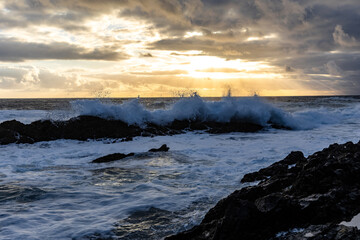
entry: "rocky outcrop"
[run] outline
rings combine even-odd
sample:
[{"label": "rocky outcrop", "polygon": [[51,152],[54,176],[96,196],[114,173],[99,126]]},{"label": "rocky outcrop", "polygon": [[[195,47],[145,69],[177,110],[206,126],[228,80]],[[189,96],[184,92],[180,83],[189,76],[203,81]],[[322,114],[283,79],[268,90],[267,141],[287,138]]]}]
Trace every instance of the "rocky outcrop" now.
[{"label": "rocky outcrop", "polygon": [[108,120],[96,117],[88,116],[81,116],[76,118],[73,118],[67,121],[49,121],[51,120],[36,121],[29,124],[23,124],[15,120],[4,122],[0,124],[0,144],[17,143],[25,143],[23,142],[32,143],[42,141],[47,141],[59,139],[70,139],[81,140],[107,138],[126,138],[141,135],[141,128],[137,126],[129,126],[124,122],[117,120]]},{"label": "rocky outcrop", "polygon": [[125,154],[121,153],[113,153],[115,154],[110,154],[96,159],[91,162],[94,163],[103,163],[115,161],[120,160],[127,157],[134,156],[134,153]]},{"label": "rocky outcrop", "polygon": [[65,121],[60,121],[42,120],[33,122],[29,124],[24,124],[15,120],[10,121],[6,121],[0,124],[0,145],[12,143],[32,143],[42,141],[47,141],[59,139],[67,139],[82,140],[108,138],[120,138],[126,141],[130,140],[136,136],[145,136],[168,135],[178,134],[187,131],[202,130],[211,133],[240,132],[255,132],[263,129],[263,126],[253,123],[233,121],[228,123],[208,122],[193,120],[176,120],[166,125],[157,125],[153,123],[149,123],[143,126],[133,125],[129,125],[123,121],[117,120],[105,119],[93,116],[81,116]]},{"label": "rocky outcrop", "polygon": [[170,148],[165,144],[164,143],[161,147],[157,148],[153,148],[148,151],[149,152],[167,152]]},{"label": "rocky outcrop", "polygon": [[[257,172],[245,175],[241,182],[260,181],[257,185],[244,188],[236,191],[221,201],[207,213],[200,225],[189,230],[167,238],[168,240],[183,239],[253,239],[308,239],[355,239],[359,239],[359,231],[353,228],[337,225],[343,221],[349,221],[352,217],[360,212],[360,142],[356,144],[350,142],[341,145],[334,144],[306,158],[299,152],[292,152],[285,159]],[[297,232],[292,232],[291,229],[303,229]]]},{"label": "rocky outcrop", "polygon": [[[123,159],[135,155],[135,153],[130,153],[126,154],[122,153],[115,153],[100,157],[92,161],[92,163],[103,163],[115,161]],[[157,148],[153,148],[147,151],[150,152],[167,152],[170,148],[165,144],[164,143],[161,147]],[[141,154],[137,154],[137,156],[142,155],[144,156],[144,153],[139,153]]]}]

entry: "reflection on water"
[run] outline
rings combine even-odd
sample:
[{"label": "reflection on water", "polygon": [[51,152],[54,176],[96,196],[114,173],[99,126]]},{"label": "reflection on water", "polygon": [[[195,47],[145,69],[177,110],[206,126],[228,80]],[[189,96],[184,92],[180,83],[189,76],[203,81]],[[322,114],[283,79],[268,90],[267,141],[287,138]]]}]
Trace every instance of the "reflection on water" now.
[{"label": "reflection on water", "polygon": [[176,215],[172,212],[152,207],[149,208],[151,209],[133,212],[130,216],[116,224],[114,231],[115,235],[122,239],[158,239],[165,236],[169,235],[173,233],[173,231],[168,225],[175,219]]},{"label": "reflection on water", "polygon": [[0,185],[0,203],[1,203],[9,201],[15,201],[18,203],[26,203],[42,199],[43,198],[46,191],[43,190],[39,188],[33,187],[23,187],[16,185]]},{"label": "reflection on water", "polygon": [[208,209],[210,204],[214,202],[214,199],[208,198],[202,198],[191,203],[189,207],[185,209],[173,212],[153,207],[132,212],[128,217],[116,223],[113,231],[116,239],[137,240],[142,239],[157,240],[176,233],[180,231],[184,231],[192,227],[200,221],[204,214]]},{"label": "reflection on water", "polygon": [[95,185],[105,185],[120,186],[126,184],[142,181],[144,181],[146,177],[148,180],[148,172],[144,169],[139,168],[135,169],[129,169],[114,167],[110,167],[112,168],[108,168],[92,170],[94,178],[93,180]]}]

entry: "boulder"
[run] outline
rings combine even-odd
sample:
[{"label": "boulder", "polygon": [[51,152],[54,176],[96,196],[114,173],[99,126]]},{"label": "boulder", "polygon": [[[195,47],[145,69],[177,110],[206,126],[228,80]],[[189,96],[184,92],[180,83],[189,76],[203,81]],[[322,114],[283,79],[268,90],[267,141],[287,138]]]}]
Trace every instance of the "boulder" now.
[{"label": "boulder", "polygon": [[147,151],[150,152],[167,152],[170,148],[165,144],[164,144],[159,148],[153,148]]},{"label": "boulder", "polygon": [[110,154],[96,159],[91,162],[94,163],[102,163],[115,161],[120,160],[127,157],[134,156],[134,153],[125,154],[121,153],[113,153],[115,154]]}]

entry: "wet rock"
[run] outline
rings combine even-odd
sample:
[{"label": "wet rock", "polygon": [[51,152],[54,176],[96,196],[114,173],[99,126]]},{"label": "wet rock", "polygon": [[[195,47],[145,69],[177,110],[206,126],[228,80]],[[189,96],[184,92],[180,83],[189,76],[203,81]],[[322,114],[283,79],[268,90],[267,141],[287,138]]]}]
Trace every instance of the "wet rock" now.
[{"label": "wet rock", "polygon": [[153,148],[148,151],[149,152],[167,152],[170,148],[165,144],[164,144],[159,148]]},{"label": "wet rock", "polygon": [[134,140],[132,139],[134,138],[129,136],[127,137],[126,137],[122,139],[121,138],[121,142],[126,142]]},{"label": "wet rock", "polygon": [[214,122],[211,122],[207,123],[208,128],[207,132],[217,134],[221,133],[240,132],[256,132],[262,130],[263,128],[262,126],[257,124],[244,122],[238,122],[222,123]]},{"label": "wet rock", "polygon": [[0,144],[3,145],[17,142],[17,138],[16,137],[17,133],[11,130],[4,128],[0,127]]},{"label": "wet rock", "polygon": [[266,168],[264,168],[256,172],[245,174],[241,181],[242,183],[246,182],[250,182],[263,180],[266,179],[271,176],[278,175],[287,174],[292,171],[289,171],[289,168],[296,167],[296,164],[299,163],[306,161],[306,159],[303,154],[303,153],[299,151],[294,151],[296,152],[291,152],[286,158],[278,162],[277,162]]},{"label": "wet rock", "polygon": [[171,123],[167,125],[159,125],[152,123],[148,123],[143,126],[134,125],[130,125],[120,120],[108,119],[92,116],[80,116],[64,121],[40,120],[28,124],[24,124],[15,120],[4,122],[0,124],[0,144],[19,143],[30,143],[42,141],[47,141],[59,139],[67,139],[82,140],[108,138],[120,138],[126,141],[130,140],[136,136],[155,136],[181,134],[187,131],[205,131],[211,133],[246,132],[255,132],[263,129],[263,126],[257,124],[239,121],[232,121],[228,123],[212,122],[207,122],[196,120],[175,120]]},{"label": "wet rock", "polygon": [[[357,229],[339,226],[338,223],[351,220],[352,217],[360,212],[360,153],[360,143],[354,144],[350,142],[341,145],[334,144],[306,158],[299,152],[292,152],[285,159],[257,172],[245,175],[241,182],[260,181],[258,185],[244,188],[236,191],[221,201],[207,213],[200,225],[189,230],[167,238],[168,239],[260,239],[307,239],[302,233],[291,232],[291,229],[306,229],[308,235],[315,234],[309,239],[358,239],[360,233]],[[281,238],[279,232],[290,233]]]},{"label": "wet rock", "polygon": [[22,135],[18,132],[11,129],[4,128],[0,126],[0,145],[4,145],[12,143],[34,143],[34,139],[33,139],[30,137]]},{"label": "wet rock", "polygon": [[110,154],[96,159],[91,162],[94,163],[103,163],[115,161],[120,160],[127,157],[134,156],[134,153],[125,154],[121,153],[113,153],[115,154]]},{"label": "wet rock", "polygon": [[108,138],[123,138],[129,140],[133,137],[141,135],[141,127],[134,125],[129,125],[119,120],[109,120],[91,116],[78,116],[80,117],[73,118],[67,121],[61,121],[41,120],[33,122],[29,124],[23,124],[15,120],[11,121],[7,121],[0,124],[0,144],[32,142],[47,141],[59,139],[67,139],[82,140]]}]

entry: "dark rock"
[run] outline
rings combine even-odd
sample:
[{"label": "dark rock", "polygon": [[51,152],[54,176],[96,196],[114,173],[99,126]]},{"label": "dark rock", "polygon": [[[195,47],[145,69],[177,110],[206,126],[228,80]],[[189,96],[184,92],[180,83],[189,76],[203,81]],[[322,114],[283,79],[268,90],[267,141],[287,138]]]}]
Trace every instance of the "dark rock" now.
[{"label": "dark rock", "polygon": [[211,122],[207,123],[208,128],[207,132],[211,133],[215,133],[217,134],[221,133],[240,132],[256,132],[262,130],[263,128],[262,126],[257,124],[244,122],[238,122],[222,123],[214,122]]},{"label": "dark rock", "polygon": [[127,137],[122,139],[121,142],[123,142],[132,141],[133,139],[134,138],[129,136]]},{"label": "dark rock", "polygon": [[169,148],[166,144],[164,144],[159,148],[153,148],[148,151],[149,152],[166,152],[170,149]]},{"label": "dark rock", "polygon": [[94,163],[102,163],[114,161],[120,160],[127,157],[132,156],[134,156],[134,153],[125,154],[121,153],[113,153],[115,154],[110,154],[96,159],[91,162]]},{"label": "dark rock", "polygon": [[[306,161],[306,159],[303,154],[303,153],[299,151],[294,151],[296,152],[291,152],[286,158],[278,162],[277,162],[266,168],[262,169],[257,172],[249,173],[245,175],[241,181],[242,182],[249,182],[258,181],[266,179],[271,176],[285,174],[289,173],[289,168],[294,167],[296,167],[296,164],[299,163]],[[293,166],[290,165],[295,165]]]},{"label": "dark rock", "polygon": [[[262,181],[257,185],[244,188],[236,191],[221,201],[207,213],[200,225],[189,230],[167,238],[168,239],[252,239],[307,239],[300,233],[293,233],[290,229],[304,229],[309,232],[316,228],[319,233],[312,239],[359,239],[359,230],[337,225],[343,221],[349,221],[352,217],[360,212],[360,153],[360,143],[354,144],[350,142],[342,145],[334,144],[306,158],[299,152],[292,152],[285,159],[257,172],[245,175],[241,182],[256,181]],[[289,232],[285,238],[281,238],[278,232]]]},{"label": "dark rock", "polygon": [[18,139],[16,137],[18,133],[6,128],[0,127],[0,144],[3,145],[17,142]]},{"label": "dark rock", "polygon": [[232,121],[227,123],[213,122],[207,122],[196,120],[175,120],[171,123],[167,125],[159,125],[152,123],[148,123],[141,127],[137,125],[129,125],[123,121],[111,119],[105,119],[93,116],[80,116],[64,121],[40,120],[28,124],[24,124],[15,120],[4,122],[0,124],[0,144],[19,143],[30,143],[42,141],[47,141],[59,139],[67,139],[82,140],[108,138],[120,138],[126,141],[130,140],[136,136],[149,136],[170,135],[184,133],[184,131],[194,131],[199,130],[211,133],[246,132],[255,132],[263,129],[263,126],[254,123],[241,121]]},{"label": "dark rock", "polygon": [[69,139],[82,140],[108,138],[124,138],[128,140],[135,136],[139,136],[142,130],[139,126],[133,125],[129,125],[119,120],[109,120],[91,116],[81,116],[79,117],[73,118],[67,121],[54,121],[46,120],[36,121],[29,124],[23,124],[17,121],[7,121],[0,124],[0,144],[33,142],[54,140],[59,139]]},{"label": "dark rock", "polygon": [[14,120],[12,121],[7,121],[0,125],[0,145],[3,145],[13,143],[34,143],[34,139],[30,137],[22,135],[17,131],[12,129],[22,128],[23,127],[21,123]]}]

